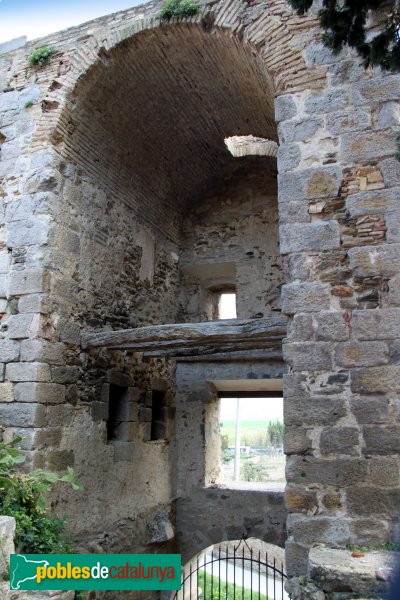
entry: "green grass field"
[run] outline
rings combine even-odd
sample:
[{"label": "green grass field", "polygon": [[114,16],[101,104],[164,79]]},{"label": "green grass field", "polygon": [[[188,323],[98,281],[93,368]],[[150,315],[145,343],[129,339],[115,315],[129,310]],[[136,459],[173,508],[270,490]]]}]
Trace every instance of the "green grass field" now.
[{"label": "green grass field", "polygon": [[[243,420],[241,423],[241,443],[245,445],[264,446],[266,442],[266,437],[269,424],[274,421],[268,420]],[[228,436],[228,441],[229,445],[233,445],[235,441],[235,420],[221,420],[221,427],[220,431],[222,436]]]},{"label": "green grass field", "polygon": [[204,578],[204,571],[200,570],[198,574],[198,585],[201,590],[201,596],[199,593],[199,598],[206,600],[269,600],[266,596],[257,592],[252,593],[250,589],[246,588],[242,588],[226,582],[222,580],[220,581],[218,577],[212,576],[208,574]]}]

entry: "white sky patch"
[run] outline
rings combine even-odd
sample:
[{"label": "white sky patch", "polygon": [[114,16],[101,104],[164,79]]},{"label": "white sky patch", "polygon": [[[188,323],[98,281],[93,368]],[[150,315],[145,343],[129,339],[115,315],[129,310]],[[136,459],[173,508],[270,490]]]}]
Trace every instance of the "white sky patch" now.
[{"label": "white sky patch", "polygon": [[[278,420],[283,421],[283,398],[241,398],[240,403],[240,416],[241,420]],[[220,403],[220,420],[223,424],[224,420],[236,420],[236,397],[231,398],[221,398]]]}]

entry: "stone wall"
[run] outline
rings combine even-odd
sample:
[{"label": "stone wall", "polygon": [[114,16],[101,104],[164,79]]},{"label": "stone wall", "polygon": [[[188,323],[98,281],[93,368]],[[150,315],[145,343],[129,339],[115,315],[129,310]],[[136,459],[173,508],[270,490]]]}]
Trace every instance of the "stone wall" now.
[{"label": "stone wall", "polygon": [[[10,434],[23,430],[28,464],[62,470],[73,463],[86,488],[83,496],[55,497],[55,505],[73,516],[83,545],[124,550],[135,534],[137,550],[148,547],[147,525],[162,512],[174,521],[173,499],[178,495],[184,505],[190,490],[174,481],[177,466],[204,503],[212,501],[204,491],[207,455],[188,457],[203,423],[202,400],[193,401],[178,388],[179,426],[172,442],[149,440],[152,391],[165,393],[169,433],[174,427],[175,362],[117,352],[80,350],[80,332],[100,327],[119,327],[203,317],[193,274],[179,267],[217,254],[237,281],[239,313],[250,317],[280,308],[292,319],[283,353],[290,372],[284,376],[288,520],[287,565],[290,575],[305,574],[309,547],[320,542],[342,547],[350,542],[376,544],[390,538],[399,507],[398,410],[399,213],[396,201],[400,183],[399,163],[394,160],[400,77],[374,69],[365,71],[355,56],[346,51],[334,57],[322,46],[316,16],[298,17],[280,0],[247,4],[234,0],[217,2],[189,22],[159,26],[153,2],[43,39],[39,44],[53,44],[58,52],[43,70],[27,68],[27,57],[37,42],[1,55],[0,137],[2,217],[0,262],[1,362],[0,418]],[[226,136],[244,134],[279,140],[278,187],[280,253],[284,256],[283,275],[276,260],[276,215],[270,190],[260,192],[254,181],[272,180],[271,159],[232,158],[223,144]],[[114,388],[125,391],[121,438],[107,441],[107,417]],[[231,199],[236,211],[228,209],[225,182],[237,178],[242,165],[248,170]],[[231,228],[213,215],[216,206],[223,206]],[[245,180],[255,166],[260,169],[252,183]],[[83,499],[92,509],[82,512]],[[281,300],[276,294],[283,281]]]}]

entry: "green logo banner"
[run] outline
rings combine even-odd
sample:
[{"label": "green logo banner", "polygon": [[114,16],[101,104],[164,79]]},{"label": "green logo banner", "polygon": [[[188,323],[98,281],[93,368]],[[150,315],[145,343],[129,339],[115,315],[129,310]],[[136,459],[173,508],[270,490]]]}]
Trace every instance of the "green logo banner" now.
[{"label": "green logo banner", "polygon": [[181,555],[177,554],[51,554],[47,555],[31,554],[11,554],[10,559],[10,590],[179,590],[181,585]]}]

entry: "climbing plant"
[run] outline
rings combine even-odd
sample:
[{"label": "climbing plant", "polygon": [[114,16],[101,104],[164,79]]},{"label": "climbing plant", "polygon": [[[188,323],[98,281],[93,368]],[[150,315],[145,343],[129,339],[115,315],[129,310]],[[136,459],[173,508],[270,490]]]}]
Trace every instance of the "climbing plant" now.
[{"label": "climbing plant", "polygon": [[41,67],[45,65],[56,52],[55,48],[48,46],[42,46],[32,51],[28,58],[28,63],[29,61],[30,66],[36,66]]},{"label": "climbing plant", "polygon": [[161,20],[168,21],[174,18],[184,18],[192,16],[198,13],[201,9],[201,4],[190,0],[167,0],[163,5],[159,16]]},{"label": "climbing plant", "polygon": [[64,482],[70,484],[75,491],[82,488],[75,480],[73,469],[69,467],[67,473],[61,477],[53,473],[39,469],[34,470],[28,473],[21,472],[17,467],[25,461],[22,452],[15,446],[21,441],[22,437],[15,437],[11,442],[0,441],[0,514],[12,516],[16,519],[15,543],[17,552],[26,553],[62,553],[69,552],[73,549],[65,534],[65,521],[53,515],[46,506],[45,497],[46,492],[50,491],[56,482]]}]

